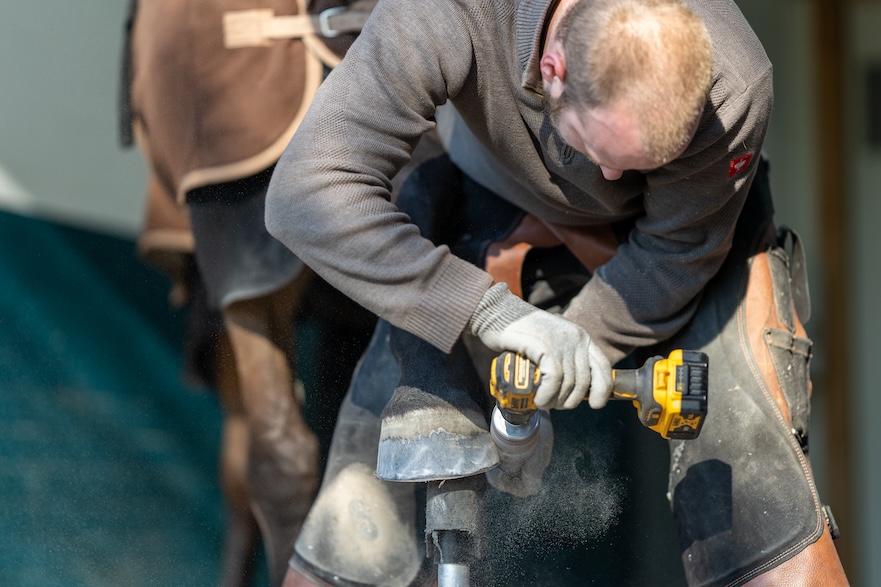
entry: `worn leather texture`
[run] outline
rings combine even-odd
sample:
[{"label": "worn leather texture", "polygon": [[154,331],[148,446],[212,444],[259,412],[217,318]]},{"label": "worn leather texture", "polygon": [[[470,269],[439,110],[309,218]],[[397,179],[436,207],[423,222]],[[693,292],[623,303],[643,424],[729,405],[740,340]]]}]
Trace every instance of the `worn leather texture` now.
[{"label": "worn leather texture", "polygon": [[748,587],[847,587],[849,583],[846,577],[833,540],[829,532],[824,532],[818,540],[807,547],[795,556],[748,582]]},{"label": "worn leather texture", "polygon": [[705,351],[709,357],[709,413],[699,439],[671,442],[670,495],[680,538],[684,565],[690,586],[733,586],[742,584],[788,560],[818,539],[824,528],[824,518],[803,443],[807,435],[810,393],[809,364],[811,343],[794,312],[788,255],[778,244],[771,224],[772,210],[766,172],[759,171],[736,231],[735,245],[721,271],[706,288],[697,314],[684,330],[661,349],[686,348]]},{"label": "worn leather texture", "polygon": [[388,482],[376,479],[377,449],[381,427],[380,415],[400,379],[400,370],[389,346],[391,324],[379,321],[369,345],[355,370],[349,390],[340,409],[321,489],[297,540],[291,566],[321,584],[345,586],[383,585],[401,587],[411,584],[425,559],[423,529],[417,522],[417,484]]}]

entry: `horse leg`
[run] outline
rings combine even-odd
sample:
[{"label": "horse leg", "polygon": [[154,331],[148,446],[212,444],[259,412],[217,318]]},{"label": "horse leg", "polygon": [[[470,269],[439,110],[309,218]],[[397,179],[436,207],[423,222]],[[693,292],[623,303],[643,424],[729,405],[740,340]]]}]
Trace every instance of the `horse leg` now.
[{"label": "horse leg", "polygon": [[220,469],[220,482],[227,510],[227,522],[221,559],[220,587],[244,587],[251,584],[258,541],[258,528],[250,507],[246,470],[248,447],[248,429],[233,356],[228,336],[224,333],[219,339],[216,352],[216,386],[223,412]]},{"label": "horse leg", "polygon": [[296,396],[301,384],[297,381],[294,357],[294,316],[312,275],[303,275],[281,290],[260,298],[233,303],[223,313],[235,357],[248,433],[247,483],[251,506],[262,536],[272,585],[281,585],[297,533],[308,511],[318,487],[318,440],[304,420]]}]

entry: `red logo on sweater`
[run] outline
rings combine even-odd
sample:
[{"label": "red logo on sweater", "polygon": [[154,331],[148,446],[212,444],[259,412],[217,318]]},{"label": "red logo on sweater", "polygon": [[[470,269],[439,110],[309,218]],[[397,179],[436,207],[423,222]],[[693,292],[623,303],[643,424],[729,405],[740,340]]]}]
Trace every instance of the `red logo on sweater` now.
[{"label": "red logo on sweater", "polygon": [[728,176],[729,178],[739,173],[748,167],[753,155],[750,152],[749,154],[733,159],[730,163],[729,171]]}]

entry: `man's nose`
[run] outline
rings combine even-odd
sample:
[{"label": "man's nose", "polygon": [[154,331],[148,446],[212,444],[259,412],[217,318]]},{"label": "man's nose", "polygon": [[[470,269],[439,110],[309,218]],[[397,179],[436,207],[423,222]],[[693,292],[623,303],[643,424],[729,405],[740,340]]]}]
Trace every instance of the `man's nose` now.
[{"label": "man's nose", "polygon": [[613,181],[620,179],[623,175],[623,171],[610,168],[600,165],[601,172],[606,180]]}]

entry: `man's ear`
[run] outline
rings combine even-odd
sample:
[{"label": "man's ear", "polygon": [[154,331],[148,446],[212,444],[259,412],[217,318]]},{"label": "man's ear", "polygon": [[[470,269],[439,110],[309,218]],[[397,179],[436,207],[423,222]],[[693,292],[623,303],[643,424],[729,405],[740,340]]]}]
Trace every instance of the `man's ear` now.
[{"label": "man's ear", "polygon": [[550,49],[543,54],[540,61],[540,70],[545,90],[550,95],[555,98],[558,98],[562,92],[566,71],[564,55],[559,51],[554,49]]}]

